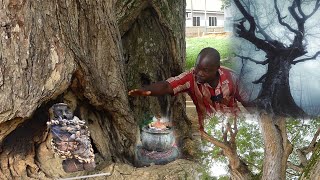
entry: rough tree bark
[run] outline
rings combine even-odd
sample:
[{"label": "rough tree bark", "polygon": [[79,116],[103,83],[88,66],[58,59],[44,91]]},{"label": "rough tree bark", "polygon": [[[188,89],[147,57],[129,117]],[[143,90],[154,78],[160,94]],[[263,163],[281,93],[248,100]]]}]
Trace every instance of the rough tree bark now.
[{"label": "rough tree bark", "polygon": [[286,131],[285,118],[280,118],[280,117],[272,119],[267,113],[261,113],[260,125],[264,141],[265,150],[264,155],[265,153],[265,158],[263,164],[263,174],[262,179],[273,179],[285,179],[286,175],[287,160],[293,149],[293,147],[290,143],[287,136]]},{"label": "rough tree bark", "polygon": [[[117,1],[117,14],[124,52],[124,61],[126,69],[126,75],[129,89],[137,88],[154,82],[166,80],[168,78],[179,74],[184,71],[185,57],[185,1],[140,1],[133,0],[129,1]],[[168,96],[150,97],[130,97],[129,100],[135,118],[139,124],[143,122],[145,116],[159,114],[167,118],[172,121],[174,125],[180,131],[177,131],[177,144],[184,147],[184,141],[189,139],[190,120],[185,116],[185,100],[184,96],[180,95],[175,97]],[[183,151],[187,154],[189,150],[186,147]]]},{"label": "rough tree bark", "polygon": [[[163,79],[182,71],[185,51],[184,38],[184,2],[168,2],[164,3],[145,1],[85,1],[81,0],[71,1],[54,0],[41,2],[33,1],[2,1],[0,8],[0,102],[0,176],[9,179],[42,179],[66,176],[61,167],[61,160],[53,155],[50,146],[50,135],[45,123],[48,118],[48,108],[57,102],[65,102],[69,104],[77,116],[87,121],[97,158],[98,166],[115,162],[133,163],[135,144],[136,146],[139,118],[143,109],[153,102],[154,106],[153,112],[164,110],[168,104],[176,106],[172,109],[171,118],[178,122],[178,128],[186,128],[184,122],[188,121],[185,117],[185,110],[176,108],[184,103],[183,97],[150,100],[150,102],[143,100],[128,100],[127,93],[128,88],[143,84],[147,78],[151,81]],[[116,9],[116,3],[123,3],[122,10]],[[138,75],[141,70],[145,71],[146,78]],[[158,65],[166,65],[164,69],[153,65],[156,61]],[[124,3],[136,5],[131,8]],[[139,106],[132,112],[129,108]],[[139,61],[143,62],[140,66],[136,66]],[[156,31],[155,36],[149,31]],[[144,105],[138,106],[139,101]],[[139,31],[137,36],[132,35]],[[137,44],[140,48],[134,49]]]}]

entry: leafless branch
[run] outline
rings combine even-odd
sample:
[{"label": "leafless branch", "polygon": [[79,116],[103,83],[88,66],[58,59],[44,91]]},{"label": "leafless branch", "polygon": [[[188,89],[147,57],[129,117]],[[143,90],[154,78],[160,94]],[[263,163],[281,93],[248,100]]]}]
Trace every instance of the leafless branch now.
[{"label": "leafless branch", "polygon": [[260,61],[253,59],[249,57],[239,55],[235,54],[235,56],[240,58],[243,59],[248,60],[257,64],[266,65],[268,62],[269,64],[269,59],[268,59],[264,61]]},{"label": "leafless branch", "polygon": [[294,65],[298,63],[303,62],[310,60],[315,60],[317,56],[319,56],[320,55],[320,51],[319,51],[315,53],[312,57],[300,59],[292,62],[291,64],[295,64]]},{"label": "leafless branch", "polygon": [[314,10],[308,15],[305,16],[305,19],[307,19],[311,17],[311,15],[312,17],[314,13],[319,9],[320,5],[320,0],[316,0],[318,1],[316,2]]},{"label": "leafless branch", "polygon": [[288,9],[290,13],[297,23],[298,25],[301,21],[303,24],[305,21],[306,20],[300,17],[299,16],[296,11],[295,9],[297,6],[297,2],[298,4],[297,0],[294,0],[291,6],[288,7]]},{"label": "leafless branch", "polygon": [[[257,33],[259,33],[264,36],[265,40],[269,41],[273,41],[273,39],[265,32],[265,28],[262,28],[260,25],[259,19],[256,12],[256,8],[254,6],[254,17],[257,23],[256,22],[257,29],[258,27]],[[267,27],[270,25],[265,26]]]},{"label": "leafless branch", "polygon": [[249,32],[250,33],[254,33],[254,32],[256,28],[256,24],[253,17],[246,11],[244,7],[239,0],[234,0],[235,3],[238,8],[245,18],[246,19],[248,20],[250,25]]},{"label": "leafless branch", "polygon": [[243,21],[244,23],[245,19],[243,16],[242,18],[240,18],[233,21],[236,22],[242,22]]},{"label": "leafless branch", "polygon": [[288,28],[286,29],[290,29],[289,30],[297,35],[301,34],[300,33],[300,32],[294,29],[288,24],[283,21],[283,19],[285,18],[281,17],[280,11],[277,4],[277,0],[274,0],[274,5],[277,15],[279,23],[284,26]]},{"label": "leafless branch", "polygon": [[247,40],[256,46],[256,47],[265,51],[274,51],[277,49],[273,45],[257,37],[256,38],[255,32],[256,28],[256,24],[253,17],[250,14],[244,7],[239,0],[234,0],[234,2],[244,17],[249,22],[250,26],[249,30],[248,31],[244,25],[244,21],[239,22],[236,26],[237,35]]},{"label": "leafless branch", "polygon": [[262,83],[265,78],[266,78],[266,74],[262,75],[259,79],[252,82],[253,84],[257,84]]},{"label": "leafless branch", "polygon": [[296,171],[299,172],[303,172],[303,168],[299,166],[292,163],[293,162],[288,161],[287,163],[287,167],[291,168],[291,169]]},{"label": "leafless branch", "polygon": [[298,10],[302,17],[305,18],[306,16],[302,10],[301,5],[301,0],[295,0],[297,4]]}]

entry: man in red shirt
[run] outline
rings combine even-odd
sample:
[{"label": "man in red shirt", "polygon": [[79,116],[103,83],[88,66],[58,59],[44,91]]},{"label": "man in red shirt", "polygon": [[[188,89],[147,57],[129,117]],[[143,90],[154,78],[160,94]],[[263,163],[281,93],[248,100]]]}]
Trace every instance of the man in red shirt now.
[{"label": "man in red shirt", "polygon": [[142,88],[129,91],[128,95],[135,96],[156,96],[168,94],[175,95],[182,92],[188,93],[195,105],[197,110],[200,129],[204,133],[203,122],[207,115],[211,115],[218,111],[222,111],[224,113],[234,113],[239,110],[237,105],[237,101],[241,102],[246,107],[249,98],[243,89],[239,85],[238,79],[233,71],[225,67],[220,66],[220,54],[215,48],[203,48],[199,54],[196,61],[195,68],[194,68],[175,77],[171,77],[165,81],[157,82]]}]

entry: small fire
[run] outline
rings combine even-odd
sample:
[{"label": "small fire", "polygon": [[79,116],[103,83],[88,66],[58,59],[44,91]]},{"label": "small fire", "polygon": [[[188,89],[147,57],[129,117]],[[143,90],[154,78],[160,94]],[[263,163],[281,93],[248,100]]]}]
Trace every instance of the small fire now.
[{"label": "small fire", "polygon": [[170,123],[169,123],[167,118],[155,117],[153,117],[153,122],[148,125],[149,127],[150,128],[160,130],[164,130],[171,126]]}]

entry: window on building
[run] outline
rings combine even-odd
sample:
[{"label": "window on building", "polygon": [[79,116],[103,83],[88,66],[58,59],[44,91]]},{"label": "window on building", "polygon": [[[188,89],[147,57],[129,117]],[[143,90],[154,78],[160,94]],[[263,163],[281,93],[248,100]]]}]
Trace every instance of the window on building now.
[{"label": "window on building", "polygon": [[186,12],[186,18],[189,19],[191,18],[191,12]]},{"label": "window on building", "polygon": [[217,26],[217,17],[209,17],[209,26]]},{"label": "window on building", "polygon": [[193,26],[200,26],[200,17],[193,17]]}]

